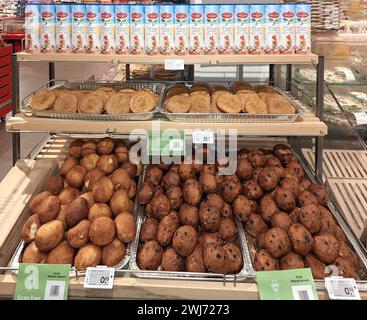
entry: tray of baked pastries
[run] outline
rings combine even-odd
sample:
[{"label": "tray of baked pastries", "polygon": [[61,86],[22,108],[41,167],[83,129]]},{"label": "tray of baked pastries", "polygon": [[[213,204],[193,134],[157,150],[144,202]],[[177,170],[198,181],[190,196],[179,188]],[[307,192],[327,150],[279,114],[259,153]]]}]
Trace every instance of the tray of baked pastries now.
[{"label": "tray of baked pastries", "polygon": [[243,225],[249,253],[250,260],[246,262],[249,267],[249,273],[255,278],[257,271],[285,270],[303,268],[310,268],[318,288],[324,288],[324,278],[332,275],[353,278],[359,281],[367,279],[367,262],[365,251],[331,201],[325,189],[314,180],[309,170],[293,152],[288,145],[278,144],[271,148],[250,150],[243,148],[238,153],[237,175],[246,178],[242,185],[242,194],[233,201],[233,212]]},{"label": "tray of baked pastries", "polygon": [[288,96],[280,89],[266,85],[259,85],[253,86],[249,83],[242,81],[233,83],[227,82],[212,82],[208,83],[198,82],[190,82],[178,83],[166,86],[162,106],[162,112],[170,121],[179,122],[278,122],[294,122],[302,112],[296,102]]},{"label": "tray of baked pastries", "polygon": [[[160,83],[138,82],[71,82],[67,81],[53,80],[23,99],[22,111],[32,116],[75,120],[101,120],[106,121],[131,120],[150,120],[159,109],[161,102],[164,85]],[[55,84],[50,87],[50,83]]]}]

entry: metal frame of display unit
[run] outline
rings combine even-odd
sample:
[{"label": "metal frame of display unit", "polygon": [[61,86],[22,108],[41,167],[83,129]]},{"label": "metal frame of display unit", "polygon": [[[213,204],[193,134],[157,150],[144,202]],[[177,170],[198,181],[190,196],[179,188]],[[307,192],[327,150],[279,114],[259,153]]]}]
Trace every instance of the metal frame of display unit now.
[{"label": "metal frame of display unit", "polygon": [[[7,126],[8,130],[13,132],[13,160],[14,164],[20,157],[20,132],[24,130],[30,132],[34,131],[55,132],[55,127],[62,127],[64,120],[39,119],[38,123],[30,120],[14,126],[12,119],[18,115],[20,110],[19,91],[19,63],[28,61],[49,62],[49,80],[55,79],[55,71],[54,64],[58,62],[110,62],[126,64],[164,64],[166,59],[177,59],[184,60],[185,65],[189,65],[189,71],[193,64],[226,65],[238,65],[239,74],[242,75],[243,65],[250,65],[269,64],[269,83],[273,83],[275,76],[275,65],[286,65],[286,89],[289,89],[292,81],[292,64],[313,64],[317,69],[317,93],[315,114],[313,118],[302,117],[302,122],[269,125],[259,128],[259,124],[253,123],[245,124],[232,124],[224,123],[215,125],[224,128],[239,128],[239,135],[246,136],[310,136],[315,138],[315,175],[322,177],[322,164],[323,136],[327,134],[327,127],[321,122],[323,114],[324,86],[324,57],[313,54],[301,55],[234,55],[164,56],[160,55],[154,56],[143,55],[139,56],[125,55],[127,56],[94,54],[32,54],[22,52],[12,55],[12,66],[13,106],[14,104],[13,115]],[[122,126],[115,122],[104,123],[99,120],[98,124],[102,131],[105,125],[105,133],[113,127],[114,134],[125,134],[135,126],[145,127],[151,125],[152,121],[136,122],[124,122]],[[193,127],[207,129],[210,124],[196,123],[185,123],[179,124],[175,123],[174,126],[182,129]],[[163,126],[173,125],[170,121],[163,121]],[[192,69],[188,76],[193,80],[193,74]],[[84,129],[80,129],[70,133],[80,133]],[[85,130],[84,133],[97,133]],[[239,80],[243,79],[240,75]]]}]

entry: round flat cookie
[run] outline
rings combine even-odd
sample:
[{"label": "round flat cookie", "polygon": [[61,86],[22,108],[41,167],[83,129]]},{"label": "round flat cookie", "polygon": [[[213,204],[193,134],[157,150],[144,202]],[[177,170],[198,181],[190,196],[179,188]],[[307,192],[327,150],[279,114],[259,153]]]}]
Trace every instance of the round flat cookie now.
[{"label": "round flat cookie", "polygon": [[238,113],[242,111],[242,104],[239,98],[233,94],[231,93],[225,92],[218,96],[217,101],[217,105],[218,109],[224,112],[229,113]]},{"label": "round flat cookie", "polygon": [[119,92],[121,93],[113,93],[110,97],[105,105],[105,109],[108,114],[116,114],[129,113],[130,111],[130,101],[133,93],[123,93]]},{"label": "round flat cookie", "polygon": [[211,111],[211,106],[205,102],[197,101],[195,101],[190,103],[190,113],[210,113]]},{"label": "round flat cookie", "polygon": [[56,98],[53,110],[56,112],[75,113],[77,110],[78,100],[76,96],[71,93],[66,93]]},{"label": "round flat cookie", "polygon": [[209,93],[205,92],[192,92],[190,95],[190,99],[191,103],[199,102],[208,105],[208,107],[210,106],[211,98]]},{"label": "round flat cookie", "polygon": [[130,110],[135,113],[148,112],[152,111],[155,108],[156,104],[155,98],[153,94],[146,91],[138,91],[132,95],[132,97],[130,101]]},{"label": "round flat cookie", "polygon": [[80,113],[95,114],[101,114],[103,110],[103,101],[101,97],[93,92],[93,93],[86,94],[82,96],[78,102],[78,109]]},{"label": "round flat cookie", "polygon": [[171,97],[165,101],[165,110],[169,112],[176,113],[187,113],[190,109],[190,99],[188,98],[188,94],[183,93],[179,95],[175,95]]},{"label": "round flat cookie", "polygon": [[266,105],[255,92],[240,92],[242,93],[237,93],[236,96],[240,99],[242,106],[242,111],[246,113],[264,114],[268,114]]},{"label": "round flat cookie", "polygon": [[56,95],[54,92],[50,91],[40,91],[36,93],[30,98],[29,104],[32,109],[41,110],[46,110],[51,109],[56,99]]},{"label": "round flat cookie", "polygon": [[266,100],[267,110],[269,114],[294,114],[295,112],[295,108],[285,99],[281,96],[279,95],[269,94],[269,95]]},{"label": "round flat cookie", "polygon": [[215,91],[211,96],[211,112],[216,113],[218,113],[223,112],[218,108],[217,104],[217,100],[220,95],[229,91]]},{"label": "round flat cookie", "polygon": [[92,93],[99,96],[102,100],[104,105],[108,100],[110,95],[110,94],[102,90],[96,89],[98,90],[93,91]]}]

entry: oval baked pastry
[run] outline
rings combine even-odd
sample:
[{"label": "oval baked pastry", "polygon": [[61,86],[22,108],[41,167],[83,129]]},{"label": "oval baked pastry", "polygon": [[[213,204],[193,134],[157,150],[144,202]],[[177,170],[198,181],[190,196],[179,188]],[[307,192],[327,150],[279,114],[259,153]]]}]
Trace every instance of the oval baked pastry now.
[{"label": "oval baked pastry", "polygon": [[140,90],[142,91],[135,92],[131,98],[130,103],[130,110],[135,113],[148,112],[152,111],[155,108],[156,104],[156,100],[153,94],[149,91],[149,92],[145,90]]},{"label": "oval baked pastry", "polygon": [[38,92],[32,96],[29,102],[29,104],[32,109],[41,110],[46,110],[51,109],[56,99],[56,95],[54,92],[50,91],[41,91],[39,92]]},{"label": "oval baked pastry", "polygon": [[105,109],[108,114],[114,114],[129,113],[130,111],[130,101],[133,94],[133,93],[120,92],[118,93],[113,93],[109,98],[105,106]]},{"label": "oval baked pastry", "polygon": [[78,107],[78,111],[81,113],[94,114],[101,114],[103,110],[103,102],[102,98],[94,93],[90,93],[81,97],[79,103]]},{"label": "oval baked pastry", "polygon": [[69,93],[65,93],[58,97],[57,97],[55,101],[53,110],[56,112],[60,112],[73,113],[77,112],[77,104],[78,100],[76,96],[73,94]]}]

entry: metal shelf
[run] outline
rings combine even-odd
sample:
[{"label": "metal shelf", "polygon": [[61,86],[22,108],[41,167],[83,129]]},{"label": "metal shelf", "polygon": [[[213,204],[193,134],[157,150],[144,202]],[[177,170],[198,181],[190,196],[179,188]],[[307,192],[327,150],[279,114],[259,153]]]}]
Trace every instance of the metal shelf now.
[{"label": "metal shelf", "polygon": [[255,64],[318,64],[318,56],[314,54],[301,55],[303,54],[282,55],[278,54],[274,55],[187,55],[183,56],[175,55],[156,55],[152,56],[146,55],[132,55],[102,54],[59,54],[55,53],[41,54],[42,53],[34,54],[22,52],[16,54],[18,62],[30,61],[59,62],[107,62],[133,64],[164,64],[167,59],[173,60],[176,59],[184,60],[185,64]]},{"label": "metal shelf", "polygon": [[227,133],[231,130],[237,130],[237,135],[258,136],[325,136],[327,133],[327,126],[311,113],[306,113],[300,117],[298,121],[291,123],[183,123],[171,122],[166,120],[154,119],[151,121],[99,121],[69,120],[42,118],[27,116],[20,113],[7,120],[6,129],[12,132],[35,132],[64,133],[72,133],[101,134],[105,133],[116,134],[128,134],[135,129],[142,129],[147,131],[172,129],[181,130],[193,130],[197,129],[204,130],[210,130],[223,129]]}]

